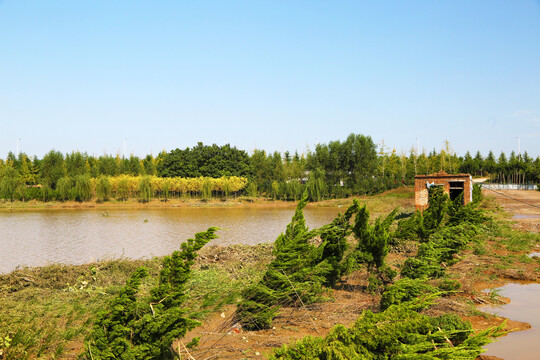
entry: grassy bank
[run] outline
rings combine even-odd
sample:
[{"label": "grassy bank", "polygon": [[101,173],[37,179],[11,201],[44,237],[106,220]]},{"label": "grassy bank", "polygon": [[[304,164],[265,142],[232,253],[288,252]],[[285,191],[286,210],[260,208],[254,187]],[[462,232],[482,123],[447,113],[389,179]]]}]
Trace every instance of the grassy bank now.
[{"label": "grassy bank", "polygon": [[[147,267],[152,275],[142,288],[148,289],[153,285],[159,272],[160,258],[148,260],[131,260],[121,259],[76,266],[60,265],[53,265],[37,268],[23,268],[6,275],[0,276],[0,348],[5,359],[62,358],[74,358],[82,348],[85,337],[90,330],[94,315],[117,294],[133,271],[141,266]],[[253,246],[232,245],[227,247],[209,246],[201,251],[192,278],[189,283],[189,299],[187,305],[191,308],[199,311],[202,319],[209,313],[216,311],[226,304],[235,303],[241,290],[261,276],[263,270],[271,255],[271,246],[267,244]]]}]

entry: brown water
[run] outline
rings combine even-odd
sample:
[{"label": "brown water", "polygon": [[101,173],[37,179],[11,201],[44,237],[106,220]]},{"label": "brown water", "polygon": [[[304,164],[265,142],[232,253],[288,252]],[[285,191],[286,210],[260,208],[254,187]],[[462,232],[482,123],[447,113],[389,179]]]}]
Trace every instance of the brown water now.
[{"label": "brown water", "polygon": [[540,359],[540,284],[510,284],[500,288],[500,295],[511,299],[511,303],[498,307],[482,307],[481,310],[502,316],[510,319],[529,323],[532,327],[531,329],[524,331],[510,333],[494,343],[485,346],[488,350],[483,354],[497,356],[506,360],[523,360]]},{"label": "brown water", "polygon": [[[103,259],[124,257],[134,259],[165,255],[178,248],[181,242],[212,226],[220,227],[219,238],[212,241],[211,244],[254,244],[274,241],[279,234],[284,232],[294,213],[294,208],[177,208],[173,209],[133,209],[109,210],[109,217],[104,217],[101,210],[53,210],[30,212],[0,212],[0,273],[7,273],[21,266],[40,266],[52,263],[81,264]],[[313,207],[304,210],[307,225],[311,228],[327,224],[340,212],[346,209],[334,207]]]}]

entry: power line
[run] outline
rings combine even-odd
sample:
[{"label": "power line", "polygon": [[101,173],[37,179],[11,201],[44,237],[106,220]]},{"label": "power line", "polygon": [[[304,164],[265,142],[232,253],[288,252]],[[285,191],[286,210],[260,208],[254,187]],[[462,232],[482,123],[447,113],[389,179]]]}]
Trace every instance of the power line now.
[{"label": "power line", "polygon": [[536,208],[540,208],[540,206],[533,204],[528,203],[518,199],[512,197],[502,193],[496,191],[492,189],[486,188],[484,188],[498,194],[506,197],[518,202],[531,206]]}]

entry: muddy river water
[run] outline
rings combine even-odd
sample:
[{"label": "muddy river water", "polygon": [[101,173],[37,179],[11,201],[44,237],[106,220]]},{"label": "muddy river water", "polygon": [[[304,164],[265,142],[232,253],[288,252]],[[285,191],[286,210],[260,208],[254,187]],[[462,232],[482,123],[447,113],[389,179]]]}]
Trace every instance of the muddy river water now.
[{"label": "muddy river water", "polygon": [[[168,254],[179,247],[179,243],[212,226],[220,227],[219,238],[212,241],[213,244],[254,244],[274,241],[280,233],[284,232],[294,213],[294,208],[192,208],[144,209],[117,209],[106,212],[92,209],[0,212],[0,274],[9,272],[20,266],[40,266],[52,263],[80,264],[102,259],[122,257],[136,259]],[[329,223],[339,213],[347,209],[336,207],[309,207],[304,210],[307,225],[311,228]]]},{"label": "muddy river water", "polygon": [[497,341],[486,346],[487,350],[484,354],[497,356],[506,360],[525,360],[540,359],[540,284],[519,284],[513,283],[500,288],[500,295],[511,299],[511,303],[497,307],[482,307],[481,310],[514,320],[530,323],[532,328],[528,330],[510,333]]}]

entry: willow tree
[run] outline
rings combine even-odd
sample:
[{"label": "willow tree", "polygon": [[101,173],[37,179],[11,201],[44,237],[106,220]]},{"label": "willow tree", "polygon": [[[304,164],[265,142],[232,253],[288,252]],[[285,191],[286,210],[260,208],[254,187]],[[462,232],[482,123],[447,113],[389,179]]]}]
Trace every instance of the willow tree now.
[{"label": "willow tree", "polygon": [[80,202],[89,201],[92,197],[92,183],[89,175],[79,175],[75,177],[74,199]]},{"label": "willow tree", "polygon": [[57,187],[56,187],[58,199],[62,201],[71,200],[73,192],[73,186],[72,182],[70,178],[66,176],[59,179],[57,183]]},{"label": "willow tree", "polygon": [[322,200],[326,192],[326,185],[324,181],[325,174],[323,169],[317,168],[311,172],[307,185],[310,201],[318,201]]},{"label": "willow tree", "polygon": [[146,203],[150,201],[153,195],[153,192],[151,182],[151,177],[149,176],[144,176],[139,183],[139,193],[140,199],[141,201]]},{"label": "willow tree", "polygon": [[9,164],[4,166],[1,170],[0,175],[0,190],[4,198],[8,199],[12,202],[19,186],[23,184],[22,183],[20,175],[18,171]]},{"label": "willow tree", "polygon": [[110,181],[108,176],[101,175],[97,180],[96,185],[96,194],[99,201],[104,201],[108,200],[111,195],[111,189],[112,189]]}]

